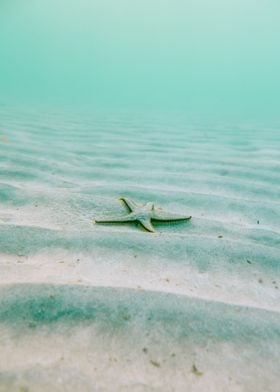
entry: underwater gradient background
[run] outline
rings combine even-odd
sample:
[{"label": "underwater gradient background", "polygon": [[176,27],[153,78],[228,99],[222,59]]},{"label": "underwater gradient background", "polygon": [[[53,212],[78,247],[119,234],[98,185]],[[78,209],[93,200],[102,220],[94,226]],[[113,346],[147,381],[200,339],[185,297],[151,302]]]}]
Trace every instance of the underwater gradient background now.
[{"label": "underwater gradient background", "polygon": [[280,59],[279,41],[280,37],[280,3],[276,0],[83,0],[78,1],[70,0],[0,0],[0,98],[4,101],[10,100],[72,104],[106,109],[111,108],[154,110],[181,110],[201,118],[210,116],[249,119],[279,119]]},{"label": "underwater gradient background", "polygon": [[[280,356],[280,146],[279,120],[280,76],[280,2],[270,0],[194,0],[110,0],[0,0],[0,392],[156,392],[279,392]],[[93,219],[127,212],[119,200],[122,195],[141,203],[152,201],[158,206],[178,214],[192,215],[192,221],[170,224],[155,224],[156,234],[144,232],[138,224],[93,225]]]}]

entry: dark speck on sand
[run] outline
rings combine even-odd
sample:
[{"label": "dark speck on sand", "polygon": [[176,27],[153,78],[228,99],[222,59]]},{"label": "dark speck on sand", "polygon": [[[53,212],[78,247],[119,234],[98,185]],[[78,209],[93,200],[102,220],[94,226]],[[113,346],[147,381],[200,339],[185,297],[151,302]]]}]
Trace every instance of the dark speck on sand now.
[{"label": "dark speck on sand", "polygon": [[199,371],[196,366],[197,365],[193,364],[192,369],[192,373],[196,375],[197,376],[202,376],[203,374],[203,372]]},{"label": "dark speck on sand", "polygon": [[159,368],[160,366],[161,365],[157,362],[156,361],[150,360],[150,363],[155,367]]}]

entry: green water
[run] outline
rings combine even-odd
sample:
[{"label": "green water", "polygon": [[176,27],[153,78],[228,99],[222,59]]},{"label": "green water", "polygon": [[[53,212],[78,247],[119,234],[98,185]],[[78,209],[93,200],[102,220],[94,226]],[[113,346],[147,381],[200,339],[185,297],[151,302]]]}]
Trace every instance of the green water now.
[{"label": "green water", "polygon": [[182,111],[200,118],[206,117],[244,119],[274,119],[279,117],[280,87],[280,53],[279,49],[280,27],[279,21],[280,5],[277,0],[88,0],[31,0],[27,1],[0,0],[0,98],[2,103],[11,102],[88,106],[92,108],[132,110]]}]

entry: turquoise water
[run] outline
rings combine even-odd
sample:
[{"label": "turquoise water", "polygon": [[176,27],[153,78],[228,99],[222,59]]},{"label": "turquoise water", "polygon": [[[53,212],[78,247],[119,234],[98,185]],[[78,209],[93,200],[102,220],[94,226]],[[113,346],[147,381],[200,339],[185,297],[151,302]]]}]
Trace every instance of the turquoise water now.
[{"label": "turquoise water", "polygon": [[247,0],[133,0],[112,0],[94,1],[54,0],[6,1],[2,0],[0,6],[0,97],[3,102],[17,100],[21,102],[60,104],[70,104],[83,107],[87,105],[93,108],[132,110],[179,110],[201,119],[210,117],[252,120],[261,118],[266,120],[279,119],[280,55],[278,48],[280,30],[278,18],[280,6],[276,0],[261,1]]},{"label": "turquoise water", "polygon": [[[237,392],[279,392],[280,290],[280,209],[279,56],[278,45],[280,29],[278,22],[280,7],[276,1],[173,0],[95,1],[52,0],[4,1],[0,3],[0,352],[0,392],[61,391],[144,391]],[[155,224],[156,234],[145,232],[137,223],[97,225],[95,219],[128,212],[118,198],[128,196],[139,203],[152,202],[165,210],[193,217],[189,222]]]}]

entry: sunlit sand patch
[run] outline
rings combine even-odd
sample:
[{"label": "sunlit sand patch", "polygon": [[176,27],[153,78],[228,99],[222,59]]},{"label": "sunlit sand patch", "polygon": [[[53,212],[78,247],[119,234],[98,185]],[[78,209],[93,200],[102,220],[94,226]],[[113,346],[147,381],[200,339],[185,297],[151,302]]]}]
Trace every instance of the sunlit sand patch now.
[{"label": "sunlit sand patch", "polygon": [[170,263],[162,258],[154,258],[150,262],[148,257],[142,255],[137,252],[121,252],[120,257],[113,257],[110,253],[96,249],[95,255],[69,252],[64,249],[58,249],[50,251],[46,249],[45,251],[31,255],[25,255],[19,252],[16,256],[0,254],[1,275],[0,284],[21,283],[39,283],[73,284],[97,287],[114,287],[163,292],[184,295],[188,297],[208,299],[214,301],[272,310],[280,313],[278,279],[272,277],[248,259],[244,261],[244,268],[232,268],[231,273],[228,274],[216,268],[212,271],[202,271],[186,263]]},{"label": "sunlit sand patch", "polygon": [[[142,386],[161,391],[167,384],[179,391],[184,391],[186,385],[190,385],[190,391],[210,390],[214,392],[216,386],[237,391],[241,384],[251,390],[256,383],[271,390],[277,383],[277,368],[276,359],[279,354],[279,347],[274,344],[277,340],[279,317],[277,313],[193,299],[186,299],[180,296],[133,290],[49,285],[9,285],[1,289],[0,314],[0,329],[1,349],[0,364],[1,372],[0,376],[1,386],[14,388],[25,387],[44,391],[48,378],[57,391],[63,390],[63,383],[68,382],[69,392],[79,387],[113,390],[112,385],[117,389]],[[256,372],[262,365],[265,358],[266,366],[262,373]],[[239,355],[245,349],[246,356]],[[240,365],[247,371],[240,371]]]}]

